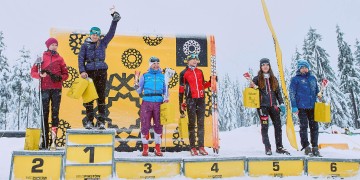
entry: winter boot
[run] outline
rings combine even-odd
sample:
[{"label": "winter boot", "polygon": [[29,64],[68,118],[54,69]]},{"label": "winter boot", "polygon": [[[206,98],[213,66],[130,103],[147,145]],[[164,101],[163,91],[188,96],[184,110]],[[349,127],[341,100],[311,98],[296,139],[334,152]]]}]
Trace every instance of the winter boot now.
[{"label": "winter boot", "polygon": [[50,148],[51,151],[55,151],[56,150],[56,146],[55,142],[57,137],[57,132],[58,128],[56,127],[52,127],[51,130],[52,142]]},{"label": "winter boot", "polygon": [[100,113],[101,114],[98,114],[97,118],[98,122],[97,120],[97,126],[100,130],[104,130],[105,128],[105,115]]},{"label": "winter boot", "polygon": [[191,154],[191,156],[197,156],[198,154],[197,150],[195,149],[197,148],[191,148],[190,152]]},{"label": "winter boot", "polygon": [[270,147],[266,147],[265,150],[265,154],[268,155],[272,155],[272,152]]},{"label": "winter boot", "polygon": [[282,147],[279,147],[276,149],[276,153],[290,155],[290,154],[286,149]]},{"label": "winter boot", "polygon": [[160,148],[160,144],[156,144],[155,147],[155,151],[154,152],[156,156],[163,156],[163,153],[162,153]]},{"label": "winter boot", "polygon": [[148,156],[148,151],[149,149],[148,144],[143,144],[143,149],[142,156]]},{"label": "winter boot", "polygon": [[90,130],[94,128],[93,122],[91,121],[87,121],[85,127],[85,129],[89,129]]},{"label": "winter boot", "polygon": [[320,157],[321,157],[318,147],[314,147],[313,146],[312,151],[313,156]]},{"label": "winter boot", "polygon": [[304,154],[307,155],[312,156],[313,154],[312,155],[312,150],[310,146],[307,146],[304,151]]},{"label": "winter boot", "polygon": [[208,154],[204,148],[205,147],[199,147],[199,153],[202,155],[208,155]]},{"label": "winter boot", "polygon": [[105,129],[105,125],[104,122],[99,121],[98,123],[97,121],[97,125],[98,129],[103,130]]}]

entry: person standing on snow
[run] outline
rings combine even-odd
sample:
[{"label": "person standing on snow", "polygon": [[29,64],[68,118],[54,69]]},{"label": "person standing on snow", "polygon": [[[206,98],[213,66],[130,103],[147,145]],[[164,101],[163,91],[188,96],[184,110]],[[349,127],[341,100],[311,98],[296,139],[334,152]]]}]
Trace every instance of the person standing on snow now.
[{"label": "person standing on snow", "polygon": [[[44,117],[43,120],[45,134],[43,134],[41,148],[44,149],[48,149],[50,144],[52,144],[49,139],[49,125],[48,127],[49,110],[50,100],[51,102],[52,121],[51,124],[51,133],[53,137],[52,140],[55,140],[59,123],[59,111],[61,99],[62,85],[62,81],[65,81],[68,77],[68,71],[64,60],[57,51],[58,45],[58,41],[54,38],[49,38],[45,43],[48,50],[44,52],[42,57],[38,58],[36,63],[33,66],[31,70],[31,78],[41,79],[41,85],[40,85],[42,104],[42,109]],[[41,72],[38,71],[41,70]]]},{"label": "person standing on snow", "polygon": [[[260,118],[261,126],[262,141],[265,146],[265,155],[272,155],[271,146],[268,135],[269,121],[269,115],[273,123],[275,132],[276,152],[280,154],[291,154],[283,147],[282,140],[282,128],[280,114],[284,115],[286,110],[277,78],[274,75],[270,64],[270,60],[266,58],[262,58],[260,61],[260,70],[258,71],[258,75],[253,78],[253,82],[249,85],[252,87],[258,87],[260,92],[260,108],[257,109]],[[280,106],[277,106],[279,102]]]},{"label": "person standing on snow", "polygon": [[[314,109],[317,96],[320,100],[322,96],[318,89],[317,79],[309,72],[310,65],[307,60],[301,60],[303,59],[297,61],[297,69],[296,76],[292,77],[290,87],[290,96],[292,108],[292,112],[298,115],[300,122],[300,135],[302,148],[301,150],[305,149],[305,155],[309,155],[320,156],[318,148],[318,134],[319,136],[318,128],[319,130],[318,124],[314,119]],[[311,150],[310,144],[308,140],[308,134],[307,129],[310,125],[310,131],[311,143],[313,148]]]},{"label": "person standing on snow", "polygon": [[[110,28],[109,32],[105,35],[103,39],[100,39],[101,31],[98,27],[92,27],[90,30],[90,37],[85,40],[84,44],[82,44],[78,57],[78,61],[79,71],[82,78],[92,78],[96,89],[96,91],[99,97],[97,101],[98,107],[98,121],[96,125],[100,129],[105,129],[105,117],[106,119],[105,111],[106,107],[105,100],[106,96],[105,94],[107,78],[107,72],[108,66],[105,61],[106,56],[105,52],[108,45],[114,36],[118,22],[121,18],[119,13],[115,11],[113,6],[111,15],[113,19]],[[84,104],[86,109],[85,126],[86,129],[92,129],[94,126],[93,120],[95,116],[93,109],[93,101]]]},{"label": "person standing on snow", "polygon": [[160,66],[160,60],[156,57],[152,56],[149,60],[149,67],[148,72],[143,74],[139,79],[139,83],[134,86],[138,94],[143,94],[143,99],[140,110],[141,128],[141,137],[143,145],[143,149],[142,156],[148,156],[148,146],[149,132],[151,125],[151,119],[153,119],[154,128],[155,148],[155,156],[163,156],[160,148],[162,136],[163,127],[160,123],[160,105],[163,103],[168,103],[168,95],[167,93],[164,74],[163,75]]},{"label": "person standing on snow", "polygon": [[[190,148],[191,148],[190,152],[192,156],[199,155],[195,146],[195,123],[197,123],[197,128],[198,148],[200,155],[209,155],[204,148],[204,129],[205,107],[205,89],[211,87],[211,81],[205,82],[203,72],[197,66],[199,59],[198,54],[191,54],[185,59],[188,65],[180,74],[179,83],[180,81],[179,92],[179,101],[180,113],[183,118],[185,116],[184,111],[188,110],[188,115],[189,123],[188,127],[189,133]],[[184,93],[185,95],[185,103],[184,100]]]}]

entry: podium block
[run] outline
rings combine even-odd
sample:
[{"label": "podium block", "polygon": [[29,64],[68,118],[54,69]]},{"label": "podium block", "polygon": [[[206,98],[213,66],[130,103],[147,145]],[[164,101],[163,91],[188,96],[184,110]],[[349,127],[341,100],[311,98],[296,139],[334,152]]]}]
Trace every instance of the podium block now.
[{"label": "podium block", "polygon": [[360,159],[347,159],[325,158],[317,158],[313,157],[315,158],[307,158],[306,162],[307,168],[307,172],[308,176],[313,176],[332,177],[350,177],[355,176],[359,174]]},{"label": "podium block", "polygon": [[253,177],[266,176],[280,177],[291,176],[299,176],[303,175],[304,171],[304,164],[305,158],[303,157],[250,157],[246,159],[248,160],[247,169],[248,175]]},{"label": "podium block", "polygon": [[63,161],[64,151],[14,151],[12,154],[12,159],[10,171],[10,179],[62,179],[63,169]]},{"label": "podium block", "polygon": [[163,178],[167,178],[179,175],[181,174],[181,165],[182,159],[178,158],[151,157],[143,157],[139,158],[115,158],[116,170],[116,178],[135,179],[144,179]]},{"label": "podium block", "polygon": [[220,178],[231,177],[244,176],[245,172],[245,157],[230,157],[228,158],[203,158],[205,159],[193,158],[185,159],[183,160],[184,164],[183,163],[184,169],[184,174],[186,177],[195,178]]}]

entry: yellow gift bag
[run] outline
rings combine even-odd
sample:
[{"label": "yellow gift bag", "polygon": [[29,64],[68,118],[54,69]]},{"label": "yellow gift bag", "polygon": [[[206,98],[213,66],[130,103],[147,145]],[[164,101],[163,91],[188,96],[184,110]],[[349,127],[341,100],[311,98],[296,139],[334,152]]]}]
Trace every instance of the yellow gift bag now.
[{"label": "yellow gift bag", "polygon": [[243,92],[243,98],[244,106],[250,108],[259,108],[260,106],[260,98],[259,91],[258,89],[250,88],[245,88],[245,90]]},{"label": "yellow gift bag", "polygon": [[41,129],[33,128],[27,128],[26,131],[25,142],[24,146],[24,150],[39,150],[39,145],[41,133]]},{"label": "yellow gift bag", "polygon": [[316,102],[314,111],[315,115],[314,120],[318,122],[329,123],[331,122],[331,117],[330,104],[328,103]]},{"label": "yellow gift bag", "polygon": [[188,119],[186,115],[184,118],[180,118],[179,121],[179,125],[178,129],[180,137],[184,139],[184,138],[188,138],[189,137],[188,130]]},{"label": "yellow gift bag", "polygon": [[87,103],[92,101],[93,100],[98,99],[98,95],[93,81],[91,78],[88,78],[88,85],[86,89],[82,95],[83,101],[83,103]]},{"label": "yellow gift bag", "polygon": [[72,84],[72,85],[67,94],[68,97],[75,99],[79,99],[87,88],[89,83],[89,81],[83,78],[77,78]]},{"label": "yellow gift bag", "polygon": [[161,103],[160,110],[160,119],[161,125],[165,125],[173,123],[175,123],[175,119],[171,114],[173,113],[170,113],[175,111],[171,111],[171,110],[170,106],[171,107],[169,103],[163,103],[162,105]]}]

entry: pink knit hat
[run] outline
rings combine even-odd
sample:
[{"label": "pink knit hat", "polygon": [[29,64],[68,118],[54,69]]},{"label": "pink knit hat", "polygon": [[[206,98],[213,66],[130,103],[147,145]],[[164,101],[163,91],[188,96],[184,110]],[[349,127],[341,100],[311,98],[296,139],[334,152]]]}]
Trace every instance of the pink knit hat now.
[{"label": "pink knit hat", "polygon": [[54,38],[49,38],[45,43],[47,48],[49,48],[50,45],[54,43],[58,44],[58,41]]}]

